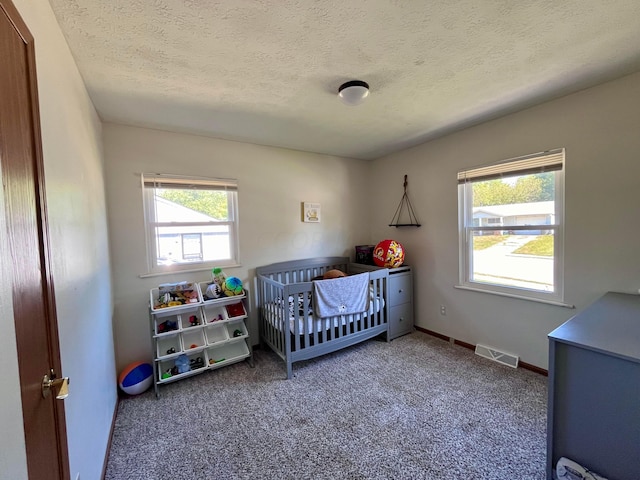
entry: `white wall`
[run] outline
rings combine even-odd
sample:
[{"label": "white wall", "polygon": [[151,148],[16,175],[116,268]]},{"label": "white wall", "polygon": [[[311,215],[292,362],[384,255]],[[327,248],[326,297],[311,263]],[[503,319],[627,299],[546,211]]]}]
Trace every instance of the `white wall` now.
[{"label": "white wall", "polygon": [[[110,238],[114,276],[116,356],[119,370],[132,361],[148,361],[152,359],[148,314],[149,290],[163,282],[182,280],[206,281],[211,278],[210,271],[140,278],[147,271],[140,173],[166,173],[237,178],[239,186],[239,224],[241,267],[224,268],[225,273],[239,277],[251,290],[256,266],[278,261],[328,255],[354,255],[355,245],[369,243],[369,163],[361,160],[346,159],[196,136],[105,123],[104,133],[106,176]],[[322,218],[319,224],[301,222],[301,205],[303,201],[320,202]],[[252,315],[251,328],[253,339],[257,341],[256,315]]]},{"label": "white wall", "polygon": [[[83,479],[100,478],[117,397],[112,328],[112,299],[102,156],[101,123],[88,96],[74,61],[48,2],[32,0],[13,0],[35,39],[45,176],[55,292],[63,374],[70,377],[70,395],[65,401],[66,421],[71,475],[74,479],[78,472]],[[3,421],[3,433],[0,437],[0,456],[14,469],[10,478],[26,478],[21,408],[17,408],[15,399],[11,398],[5,415],[14,417],[7,428]],[[0,349],[3,353],[3,372],[11,378],[17,375],[16,359],[4,363],[5,354],[15,351],[15,331],[12,317],[8,319],[2,314],[3,334]]]},{"label": "white wall", "polygon": [[[548,366],[546,334],[607,291],[637,293],[640,286],[640,224],[637,220],[640,201],[640,74],[636,74],[486,123],[375,161],[372,165],[372,190],[379,193],[372,197],[373,223],[372,239],[394,237],[406,246],[406,261],[415,267],[416,323],[420,326],[472,344],[482,343],[520,355],[522,361],[544,368]],[[565,202],[566,231],[565,238],[565,302],[576,305],[575,310],[526,301],[455,289],[458,282],[457,170],[558,147],[566,147]],[[409,195],[422,227],[392,230],[386,226],[398,204],[401,193],[398,187],[402,173],[409,175]],[[440,315],[440,305],[447,305],[447,316]]]}]

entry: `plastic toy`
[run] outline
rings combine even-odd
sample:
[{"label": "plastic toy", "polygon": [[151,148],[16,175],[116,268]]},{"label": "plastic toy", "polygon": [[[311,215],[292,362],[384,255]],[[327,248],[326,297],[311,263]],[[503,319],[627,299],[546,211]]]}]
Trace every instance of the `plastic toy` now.
[{"label": "plastic toy", "polygon": [[242,302],[238,302],[237,304],[227,305],[226,304],[225,308],[230,319],[231,318],[247,315],[246,314]]},{"label": "plastic toy", "polygon": [[119,386],[122,391],[130,395],[137,395],[142,393],[148,389],[153,383],[153,368],[150,364],[142,362],[137,362],[129,365],[122,371],[118,379]]},{"label": "plastic toy", "polygon": [[192,370],[205,367],[204,366],[204,362],[201,356],[190,360],[190,369]]},{"label": "plastic toy", "polygon": [[405,255],[403,246],[398,241],[387,239],[378,243],[374,249],[373,254],[373,259],[375,264],[380,267],[391,268],[395,268],[400,266],[403,264]]},{"label": "plastic toy", "polygon": [[188,358],[185,354],[181,354],[175,361],[175,367],[177,367],[178,374],[179,373],[185,373],[190,371],[190,363]]},{"label": "plastic toy", "polygon": [[191,327],[196,326],[200,324],[199,320],[198,320],[197,316],[193,315],[192,314],[189,318],[189,322]]},{"label": "plastic toy", "polygon": [[222,291],[226,296],[230,296],[241,295],[243,292],[243,285],[241,280],[237,277],[228,277],[225,281],[222,287]]},{"label": "plastic toy", "polygon": [[207,300],[215,299],[219,298],[224,297],[224,294],[222,290],[221,286],[214,282],[214,283],[209,284],[206,290],[204,295]]},{"label": "plastic toy", "polygon": [[163,284],[159,286],[159,293],[154,306],[156,309],[180,306],[186,304],[199,302],[198,293],[193,283],[187,282],[181,282],[173,284]]},{"label": "plastic toy", "polygon": [[166,371],[162,373],[161,378],[164,379],[170,378],[172,375],[171,370],[173,369],[167,369]]},{"label": "plastic toy", "polygon": [[160,333],[165,333],[170,331],[177,330],[177,322],[168,320],[167,321],[160,323],[157,328],[159,334]]},{"label": "plastic toy", "polygon": [[218,267],[217,267],[212,270],[212,278],[213,282],[221,287],[223,286],[226,279],[226,276],[222,269]]},{"label": "plastic toy", "polygon": [[166,352],[167,354],[167,355],[176,353],[176,351],[174,347],[169,348]]},{"label": "plastic toy", "polygon": [[243,335],[244,333],[239,329],[235,329],[233,333],[233,337],[238,337]]},{"label": "plastic toy", "polygon": [[212,323],[217,321],[224,320],[224,316],[223,318],[222,314],[218,314],[217,317],[214,317],[208,322]]},{"label": "plastic toy", "polygon": [[182,292],[182,297],[187,300],[183,303],[198,303],[198,294],[196,290],[189,290]]}]

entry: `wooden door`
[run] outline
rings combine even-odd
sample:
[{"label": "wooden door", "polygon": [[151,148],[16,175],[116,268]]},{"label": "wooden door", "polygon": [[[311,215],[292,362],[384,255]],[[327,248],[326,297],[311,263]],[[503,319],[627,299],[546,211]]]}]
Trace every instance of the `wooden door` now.
[{"label": "wooden door", "polygon": [[42,394],[42,379],[52,368],[60,377],[61,369],[52,279],[50,267],[42,156],[33,39],[13,4],[8,0],[0,0],[0,57],[2,64],[0,71],[0,163],[5,205],[6,231],[0,233],[7,236],[9,251],[0,252],[2,262],[12,264],[12,292],[28,471],[30,479],[58,479],[69,478],[69,471],[64,410],[64,403],[53,395],[44,398]]}]

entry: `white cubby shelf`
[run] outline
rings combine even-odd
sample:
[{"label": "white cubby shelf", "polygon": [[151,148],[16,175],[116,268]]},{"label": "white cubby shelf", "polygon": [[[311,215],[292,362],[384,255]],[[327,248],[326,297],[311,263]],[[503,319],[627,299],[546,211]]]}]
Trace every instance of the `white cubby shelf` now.
[{"label": "white cubby shelf", "polygon": [[[248,359],[253,368],[253,354],[246,322],[248,315],[248,295],[246,290],[240,295],[215,299],[205,299],[202,294],[210,282],[188,282],[194,284],[198,295],[196,303],[160,308],[156,305],[160,291],[156,288],[150,291],[150,321],[153,344],[154,366],[154,384],[156,396],[160,395],[158,385],[174,382],[210,370],[216,369]],[[189,362],[189,370],[177,374],[176,360],[185,354]],[[229,315],[230,310],[234,315]]]}]

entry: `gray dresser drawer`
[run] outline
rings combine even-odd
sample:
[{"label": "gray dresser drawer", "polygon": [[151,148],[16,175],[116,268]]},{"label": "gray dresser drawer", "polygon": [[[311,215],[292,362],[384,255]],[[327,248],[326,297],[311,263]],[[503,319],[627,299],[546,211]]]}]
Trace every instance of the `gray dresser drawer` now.
[{"label": "gray dresser drawer", "polygon": [[411,302],[412,298],[412,276],[409,274],[395,274],[389,276],[390,300],[390,304],[392,307],[398,305]]},{"label": "gray dresser drawer", "polygon": [[389,338],[394,338],[401,335],[412,332],[413,328],[413,310],[411,302],[396,306],[390,308]]}]

